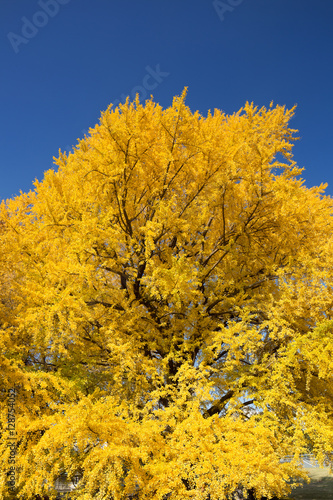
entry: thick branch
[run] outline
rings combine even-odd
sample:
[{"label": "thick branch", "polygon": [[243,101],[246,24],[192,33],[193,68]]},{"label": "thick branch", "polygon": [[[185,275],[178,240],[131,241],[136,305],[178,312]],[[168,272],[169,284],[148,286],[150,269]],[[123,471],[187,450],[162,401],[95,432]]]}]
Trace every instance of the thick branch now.
[{"label": "thick branch", "polygon": [[220,412],[223,408],[224,407],[226,402],[234,395],[234,391],[229,390],[224,396],[220,398],[220,400],[205,412],[205,416],[207,417],[216,414],[220,413]]}]

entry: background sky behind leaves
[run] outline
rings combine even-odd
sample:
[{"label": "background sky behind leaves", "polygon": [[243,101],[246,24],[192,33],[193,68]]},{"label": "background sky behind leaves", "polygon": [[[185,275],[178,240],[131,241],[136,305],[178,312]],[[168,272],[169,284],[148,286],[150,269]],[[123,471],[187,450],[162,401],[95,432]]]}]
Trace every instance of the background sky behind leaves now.
[{"label": "background sky behind leaves", "polygon": [[0,80],[1,117],[0,122],[1,173],[0,198],[5,199],[30,189],[35,178],[42,179],[44,171],[54,167],[53,160],[59,149],[68,150],[99,120],[100,113],[112,102],[117,103],[127,95],[134,96],[137,91],[143,99],[152,95],[165,108],[171,104],[173,96],[181,93],[184,87],[188,87],[187,103],[193,112],[198,109],[205,116],[209,109],[219,108],[229,114],[238,110],[247,100],[259,106],[269,106],[271,99],[275,104],[298,105],[291,127],[299,129],[300,139],[293,150],[298,165],[307,168],[303,174],[308,187],[328,181],[327,193],[333,196],[332,149],[332,104],[333,2],[326,0],[230,0],[215,2],[207,0],[0,0],[0,46],[2,65]]}]

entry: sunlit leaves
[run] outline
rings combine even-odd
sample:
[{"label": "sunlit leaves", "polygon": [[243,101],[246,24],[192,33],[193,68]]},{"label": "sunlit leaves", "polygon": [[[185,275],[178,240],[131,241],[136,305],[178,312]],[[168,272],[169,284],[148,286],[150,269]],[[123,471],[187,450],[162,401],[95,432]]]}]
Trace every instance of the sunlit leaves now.
[{"label": "sunlit leaves", "polygon": [[[64,471],[70,478],[77,472],[82,478],[72,498],[123,498],[136,490],[140,498],[162,499],[167,493],[173,498],[224,498],[239,486],[257,491],[258,495],[279,495],[288,490],[287,480],[297,473],[299,453],[311,449],[322,459],[329,457],[333,447],[332,392],[332,200],[324,195],[324,187],[307,189],[292,156],[293,130],[287,127],[294,111],[280,106],[258,109],[250,103],[230,117],[216,109],[205,118],[185,105],[185,92],[165,111],[151,100],[142,105],[138,100],[106,109],[99,122],[69,155],[60,152],[56,170],[49,170],[31,193],[22,195],[1,205],[1,261],[0,282],[1,356],[3,386],[18,385],[18,496],[45,492]],[[279,462],[285,455],[296,454],[291,464]],[[1,418],[5,426],[6,408],[1,407]]]}]

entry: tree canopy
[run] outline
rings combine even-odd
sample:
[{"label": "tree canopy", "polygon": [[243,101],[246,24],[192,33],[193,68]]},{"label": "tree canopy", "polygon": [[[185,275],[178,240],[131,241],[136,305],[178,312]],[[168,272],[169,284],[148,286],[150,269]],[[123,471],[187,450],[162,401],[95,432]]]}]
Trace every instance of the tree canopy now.
[{"label": "tree canopy", "polygon": [[[227,499],[238,486],[268,497],[288,492],[288,479],[305,475],[298,466],[299,454],[309,450],[320,460],[332,460],[333,436],[333,294],[332,199],[324,194],[325,185],[307,189],[291,153],[296,131],[288,127],[295,110],[279,106],[259,109],[248,103],[231,117],[216,109],[205,117],[185,106],[185,91],[165,110],[151,99],[143,105],[137,99],[103,111],[99,124],[67,154],[60,152],[55,162],[59,169],[47,171],[42,182],[35,181],[35,191],[2,202],[0,216],[0,303],[1,420],[3,439],[0,445],[0,496],[8,497],[8,390],[15,388],[16,456],[15,498],[28,498],[42,492],[52,495],[51,487],[59,475],[65,472],[70,479],[77,471],[83,476],[70,497],[82,499],[121,499],[136,492],[138,499]],[[287,454],[295,457],[290,463],[281,461]]]}]

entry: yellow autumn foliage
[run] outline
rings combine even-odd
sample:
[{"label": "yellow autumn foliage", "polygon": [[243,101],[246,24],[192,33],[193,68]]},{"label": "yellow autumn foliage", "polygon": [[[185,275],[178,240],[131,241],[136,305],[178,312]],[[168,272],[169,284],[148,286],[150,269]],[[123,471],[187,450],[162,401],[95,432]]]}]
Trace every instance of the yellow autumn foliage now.
[{"label": "yellow autumn foliage", "polygon": [[[295,131],[287,127],[294,112],[281,106],[258,109],[249,103],[230,117],[216,109],[205,118],[185,105],[185,91],[167,110],[150,100],[143,105],[137,100],[103,111],[100,122],[69,154],[60,152],[55,162],[59,169],[47,171],[42,182],[35,181],[35,190],[2,203],[0,215],[0,334],[1,390],[0,499],[12,498],[8,482],[9,459],[8,392],[15,387],[15,498],[29,499],[38,494],[56,495],[53,485],[62,472],[70,479],[78,472],[82,477],[70,497],[85,500],[123,499],[135,492],[138,499],[229,499],[238,486],[269,498],[289,492],[289,478],[305,476],[299,467],[299,454],[310,451],[320,460],[332,460],[333,436],[333,294],[332,199],[324,194],[325,185],[307,189],[291,153]],[[287,454],[295,457],[290,463],[282,461]]]}]

